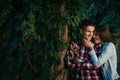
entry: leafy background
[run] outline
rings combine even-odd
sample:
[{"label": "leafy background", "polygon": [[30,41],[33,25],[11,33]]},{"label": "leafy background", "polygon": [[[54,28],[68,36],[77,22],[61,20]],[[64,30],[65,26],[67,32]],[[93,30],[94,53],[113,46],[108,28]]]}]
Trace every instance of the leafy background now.
[{"label": "leafy background", "polygon": [[[58,65],[61,63],[59,53],[60,55],[60,52],[66,49],[68,45],[69,41],[73,41],[77,41],[80,37],[79,31],[80,25],[81,20],[88,18],[93,20],[97,24],[105,24],[110,30],[113,41],[116,45],[118,52],[118,56],[119,58],[120,50],[120,37],[120,10],[119,12],[120,5],[120,1],[118,0],[0,0],[0,53],[0,80],[46,80],[50,79],[51,75],[51,66],[54,65]],[[63,37],[65,30],[66,24],[68,28],[68,32],[69,40],[66,42]],[[118,65],[118,71],[120,75],[120,65]],[[118,64],[120,63],[120,59],[118,59]],[[55,77],[51,79],[53,80],[56,78]],[[64,73],[67,74],[67,71]]]}]

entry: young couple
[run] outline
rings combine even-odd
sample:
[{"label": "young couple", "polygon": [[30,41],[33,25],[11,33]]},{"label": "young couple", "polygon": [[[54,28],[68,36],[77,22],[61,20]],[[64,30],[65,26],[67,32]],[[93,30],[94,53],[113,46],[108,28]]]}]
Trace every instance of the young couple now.
[{"label": "young couple", "polygon": [[119,78],[119,76],[117,72],[117,59],[115,46],[111,41],[110,33],[109,32],[108,28],[107,28],[103,25],[99,25],[95,27],[94,23],[90,20],[87,19],[82,21],[81,26],[80,32],[82,35],[81,39],[80,41],[76,43],[72,42],[70,44],[69,51],[67,52],[68,58],[68,72],[69,70],[68,80],[118,80]]}]

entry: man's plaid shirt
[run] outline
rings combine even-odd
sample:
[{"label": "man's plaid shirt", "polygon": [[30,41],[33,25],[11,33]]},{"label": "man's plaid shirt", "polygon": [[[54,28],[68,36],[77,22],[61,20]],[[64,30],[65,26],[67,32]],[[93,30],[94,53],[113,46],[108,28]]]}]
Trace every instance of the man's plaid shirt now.
[{"label": "man's plaid shirt", "polygon": [[[69,74],[69,80],[101,80],[100,70],[99,69],[101,68],[97,67],[94,67],[90,59],[90,57],[88,53],[89,51],[89,49],[83,46],[83,43],[79,41],[76,45],[74,42],[70,43],[70,47],[73,47],[74,51],[74,52],[70,50],[67,51],[68,63],[67,62]],[[99,45],[94,45],[94,48],[97,54],[98,54],[100,47]],[[74,58],[77,58],[75,57],[79,58],[79,62],[77,63],[75,63]]]}]

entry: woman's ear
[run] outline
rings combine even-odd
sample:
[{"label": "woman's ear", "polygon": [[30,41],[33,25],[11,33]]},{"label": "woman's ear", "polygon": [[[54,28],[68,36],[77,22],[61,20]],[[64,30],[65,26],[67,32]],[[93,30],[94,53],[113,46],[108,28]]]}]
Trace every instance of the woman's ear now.
[{"label": "woman's ear", "polygon": [[80,29],[80,33],[82,34],[83,33],[83,29]]}]

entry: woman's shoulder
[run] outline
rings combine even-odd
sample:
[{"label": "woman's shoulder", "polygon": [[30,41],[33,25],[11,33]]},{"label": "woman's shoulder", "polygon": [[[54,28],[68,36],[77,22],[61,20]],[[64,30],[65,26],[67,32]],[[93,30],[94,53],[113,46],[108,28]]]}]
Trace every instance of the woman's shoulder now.
[{"label": "woman's shoulder", "polygon": [[115,47],[115,44],[112,42],[105,42],[105,44],[103,44],[107,47],[111,47],[109,46]]},{"label": "woman's shoulder", "polygon": [[112,42],[105,42],[106,45],[114,45],[114,43]]}]

